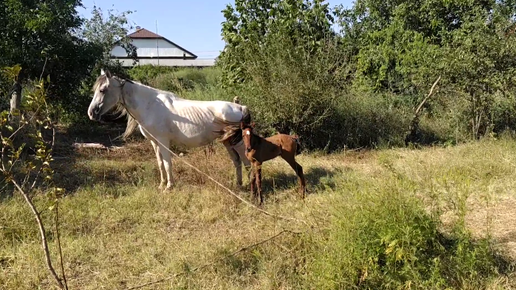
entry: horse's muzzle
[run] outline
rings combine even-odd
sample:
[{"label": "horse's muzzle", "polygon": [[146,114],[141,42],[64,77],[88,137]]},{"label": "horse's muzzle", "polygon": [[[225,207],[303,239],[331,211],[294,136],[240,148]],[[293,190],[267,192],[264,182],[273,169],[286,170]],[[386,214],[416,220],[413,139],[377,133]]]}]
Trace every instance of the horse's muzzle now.
[{"label": "horse's muzzle", "polygon": [[90,111],[88,115],[89,115],[90,120],[96,121],[100,121],[101,120],[101,116],[100,111],[101,113],[102,104],[98,104],[91,110]]}]

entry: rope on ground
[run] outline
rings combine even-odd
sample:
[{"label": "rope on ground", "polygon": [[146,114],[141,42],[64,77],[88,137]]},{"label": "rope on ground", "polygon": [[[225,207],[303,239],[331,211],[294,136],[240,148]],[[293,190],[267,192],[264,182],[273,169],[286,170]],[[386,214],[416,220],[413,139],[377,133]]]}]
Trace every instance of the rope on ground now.
[{"label": "rope on ground", "polygon": [[268,238],[247,246],[241,248],[221,258],[206,264],[194,268],[190,270],[177,273],[164,278],[143,284],[131,287],[125,290],[130,290],[139,289],[161,283],[168,281],[191,272],[194,272],[214,265],[218,262],[228,258],[234,256],[239,253],[253,248],[270,241],[286,233],[301,234],[300,232],[296,232],[287,230],[283,230],[278,233]]},{"label": "rope on ground", "polygon": [[[206,173],[202,171],[182,158],[177,158],[187,165],[199,173],[205,176],[216,184],[223,188],[230,194],[244,203],[258,211],[268,216],[281,219],[294,221],[302,223],[307,226],[309,226],[308,223],[302,220],[290,217],[286,217],[284,216],[271,213],[257,206],[246,200],[224,185]],[[163,147],[167,149],[173,156],[178,157],[180,156],[170,150],[169,146],[166,146],[147,130],[145,133],[150,135],[153,139]]]}]

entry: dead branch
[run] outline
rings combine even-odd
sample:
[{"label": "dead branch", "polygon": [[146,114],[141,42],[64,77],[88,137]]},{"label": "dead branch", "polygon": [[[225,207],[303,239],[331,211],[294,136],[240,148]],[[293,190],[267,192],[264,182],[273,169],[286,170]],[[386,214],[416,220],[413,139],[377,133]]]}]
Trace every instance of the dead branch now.
[{"label": "dead branch", "polygon": [[439,76],[432,86],[428,94],[419,105],[415,111],[415,116],[418,117],[421,110],[421,109],[426,102],[432,95],[435,88],[438,82],[440,81],[441,77],[442,76]]},{"label": "dead branch", "polygon": [[417,133],[419,126],[419,117],[421,112],[424,105],[427,101],[433,94],[434,90],[441,78],[441,76],[439,76],[435,82],[433,84],[428,94],[421,102],[416,109],[415,109],[413,118],[409,126],[408,134],[406,135],[405,139],[405,143],[408,144],[409,142],[413,142],[417,137]]},{"label": "dead branch", "polygon": [[114,150],[118,150],[123,148],[124,147],[114,146],[110,146],[108,147],[102,144],[98,143],[73,143],[72,145],[73,147],[78,149],[81,148],[92,148],[99,149]]},{"label": "dead branch", "polygon": [[283,230],[278,233],[268,238],[247,246],[241,248],[221,258],[211,262],[198,267],[196,267],[188,271],[183,271],[167,277],[154,281],[136,286],[125,289],[130,290],[139,289],[168,281],[191,272],[197,271],[214,265],[218,262],[225,259],[235,256],[237,254],[256,247],[263,244],[273,240],[278,237],[286,233],[301,234],[301,232],[296,232],[287,230]]},{"label": "dead branch", "polygon": [[59,203],[58,199],[56,199],[55,210],[55,223],[56,239],[57,243],[60,262],[61,274],[64,283],[65,290],[68,290],[68,286],[65,272],[63,259],[61,242],[60,238],[59,225],[59,210],[58,212],[59,207]]},{"label": "dead branch", "polygon": [[52,261],[50,255],[47,238],[44,225],[41,218],[40,214],[37,210],[28,193],[13,179],[12,181],[13,184],[24,198],[27,203],[31,209],[32,212],[35,218],[40,232],[40,236],[43,250],[45,255],[46,262],[48,270],[50,271],[56,282],[61,289],[67,289],[57,274],[52,264]]}]

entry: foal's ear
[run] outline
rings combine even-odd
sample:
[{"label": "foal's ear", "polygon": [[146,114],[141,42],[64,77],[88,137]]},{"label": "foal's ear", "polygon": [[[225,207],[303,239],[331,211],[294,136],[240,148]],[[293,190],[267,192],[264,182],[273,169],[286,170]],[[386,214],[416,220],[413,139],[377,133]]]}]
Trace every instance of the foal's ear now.
[{"label": "foal's ear", "polygon": [[255,128],[255,122],[252,122],[250,126],[253,128]]},{"label": "foal's ear", "polygon": [[244,122],[240,122],[240,127],[242,130],[245,129],[245,123]]}]

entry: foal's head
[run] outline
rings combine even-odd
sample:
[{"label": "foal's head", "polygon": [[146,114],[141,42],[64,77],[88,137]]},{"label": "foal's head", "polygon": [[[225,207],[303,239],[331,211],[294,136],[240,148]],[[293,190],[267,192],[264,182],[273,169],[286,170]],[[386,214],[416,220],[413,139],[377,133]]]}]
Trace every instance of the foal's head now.
[{"label": "foal's head", "polygon": [[241,122],[242,136],[245,147],[246,154],[252,150],[252,148],[253,131],[255,124],[254,122],[250,124],[243,122]]}]

